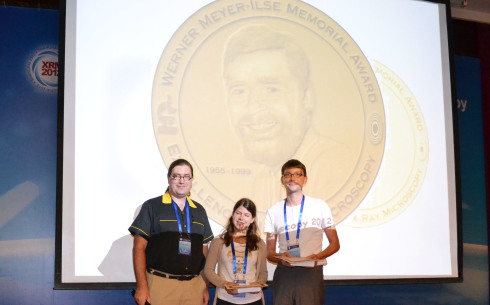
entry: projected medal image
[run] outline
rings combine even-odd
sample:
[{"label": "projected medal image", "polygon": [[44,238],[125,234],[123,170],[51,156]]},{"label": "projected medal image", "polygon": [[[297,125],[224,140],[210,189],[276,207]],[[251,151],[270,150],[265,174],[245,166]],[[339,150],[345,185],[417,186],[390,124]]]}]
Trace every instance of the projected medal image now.
[{"label": "projected medal image", "polygon": [[342,224],[354,227],[371,227],[385,223],[402,214],[414,201],[423,185],[429,162],[429,147],[428,132],[423,113],[417,100],[403,80],[390,69],[377,61],[373,61],[373,68],[380,82],[384,98],[384,103],[387,115],[387,126],[385,155],[376,180],[370,192],[356,210]]},{"label": "projected medal image", "polygon": [[[247,196],[257,202],[259,228],[263,223],[265,212],[270,205],[284,198],[285,194],[280,181],[280,166],[287,160],[293,158],[301,160],[307,165],[310,184],[305,185],[305,190],[313,196],[326,200],[332,210],[336,223],[340,222],[355,210],[370,189],[375,179],[383,157],[385,134],[384,106],[375,76],[367,60],[353,39],[334,20],[307,4],[299,2],[279,1],[276,7],[265,12],[243,6],[239,14],[230,14],[216,22],[212,22],[213,13],[223,7],[239,7],[237,0],[210,4],[197,12],[180,27],[164,50],[154,80],[152,103],[153,121],[156,139],[163,159],[166,164],[179,157],[190,159],[195,166],[194,198],[205,206],[209,217],[220,224],[225,223],[236,198]],[[316,17],[315,22],[304,20],[301,11]]]}]

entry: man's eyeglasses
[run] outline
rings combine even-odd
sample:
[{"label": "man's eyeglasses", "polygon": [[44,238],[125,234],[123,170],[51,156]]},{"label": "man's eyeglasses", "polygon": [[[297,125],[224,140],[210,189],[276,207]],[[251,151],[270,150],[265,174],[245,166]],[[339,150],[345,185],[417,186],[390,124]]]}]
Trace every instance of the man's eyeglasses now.
[{"label": "man's eyeglasses", "polygon": [[183,176],[176,174],[170,176],[171,179],[174,180],[180,181],[182,179],[185,181],[189,181],[193,178],[189,175],[185,175]]},{"label": "man's eyeglasses", "polygon": [[287,173],[283,174],[283,177],[287,179],[291,179],[292,177],[297,178],[303,177],[305,175],[302,173],[296,172],[298,173]]}]

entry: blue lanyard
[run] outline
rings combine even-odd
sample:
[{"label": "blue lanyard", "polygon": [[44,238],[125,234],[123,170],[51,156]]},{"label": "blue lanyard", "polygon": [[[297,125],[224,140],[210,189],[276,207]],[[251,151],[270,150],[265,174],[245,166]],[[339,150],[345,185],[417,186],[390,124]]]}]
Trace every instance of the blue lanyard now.
[{"label": "blue lanyard", "polygon": [[[302,216],[304,205],[305,197],[303,194],[301,205],[299,217],[298,224],[296,239],[298,242],[299,240],[301,225]],[[289,243],[289,237],[287,221],[286,210],[286,205],[287,199],[285,199],[284,204],[284,216],[285,230],[287,242]]]},{"label": "blue lanyard", "polygon": [[[187,233],[191,234],[191,225],[190,220],[189,205],[187,199],[186,200],[185,211],[186,215],[187,225]],[[172,200],[178,224],[179,232],[180,233],[182,233],[182,227],[179,215],[177,208],[177,204],[175,203],[173,199]]]},{"label": "blue lanyard", "polygon": [[[236,258],[233,239],[231,242],[231,246],[233,257],[233,271],[235,275],[237,274],[236,259]],[[245,255],[243,269],[243,275],[247,274],[246,273],[247,264],[248,256],[248,242],[246,242],[245,251]]]}]

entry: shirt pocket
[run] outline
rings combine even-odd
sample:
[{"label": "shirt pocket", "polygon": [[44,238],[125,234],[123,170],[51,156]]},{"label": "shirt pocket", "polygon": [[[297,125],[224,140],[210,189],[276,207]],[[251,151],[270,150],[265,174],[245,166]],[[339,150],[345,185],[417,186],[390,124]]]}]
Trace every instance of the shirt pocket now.
[{"label": "shirt pocket", "polygon": [[204,237],[205,226],[204,223],[203,223],[198,220],[194,220],[192,221],[191,222],[191,227],[192,233],[194,233],[202,235]]},{"label": "shirt pocket", "polygon": [[176,219],[160,219],[158,222],[158,227],[160,232],[177,232],[179,231],[178,227],[178,223]]}]

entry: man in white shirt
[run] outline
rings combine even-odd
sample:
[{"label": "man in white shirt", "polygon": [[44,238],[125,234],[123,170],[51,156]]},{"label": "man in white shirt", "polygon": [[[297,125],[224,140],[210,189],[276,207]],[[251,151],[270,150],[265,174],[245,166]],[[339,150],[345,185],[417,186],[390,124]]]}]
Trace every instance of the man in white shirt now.
[{"label": "man in white shirt", "polygon": [[[323,267],[326,263],[325,259],[339,250],[340,246],[331,211],[326,202],[320,199],[308,197],[303,194],[303,187],[307,181],[306,167],[300,161],[293,159],[286,162],[281,169],[281,181],[285,188],[287,195],[286,199],[275,204],[268,209],[265,220],[264,231],[267,235],[267,259],[271,262],[277,264],[273,279],[273,305],[303,304],[308,305],[323,304],[325,293],[323,283]],[[304,257],[319,261],[311,267],[305,267],[293,266],[283,259],[289,257]],[[323,232],[330,243],[325,249],[322,248]],[[279,245],[279,254],[276,249],[277,241]]]}]

